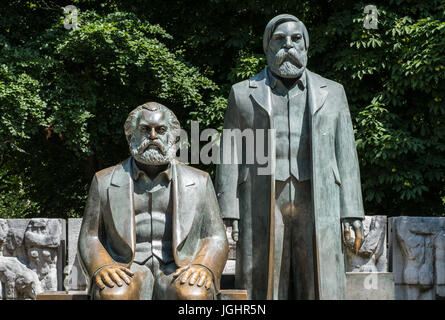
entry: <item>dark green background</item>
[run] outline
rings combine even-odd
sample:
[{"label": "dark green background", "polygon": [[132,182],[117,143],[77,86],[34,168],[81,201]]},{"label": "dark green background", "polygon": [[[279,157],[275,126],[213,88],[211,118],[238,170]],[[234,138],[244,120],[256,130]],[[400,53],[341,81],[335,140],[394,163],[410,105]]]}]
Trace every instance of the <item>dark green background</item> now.
[{"label": "dark green background", "polygon": [[[268,20],[280,13],[294,14],[306,24],[310,37],[308,69],[345,85],[355,128],[366,214],[444,216],[445,171],[445,1],[429,0],[373,1],[379,11],[377,31],[363,28],[365,2],[349,1],[242,1],[236,0],[186,1],[90,1],[84,0],[48,1],[7,1],[0,4],[0,218],[25,217],[81,217],[92,175],[97,171],[114,164],[129,156],[123,130],[123,123],[129,111],[146,101],[158,101],[170,107],[177,115],[183,127],[189,128],[191,120],[198,120],[202,130],[206,127],[221,129],[227,96],[232,84],[252,76],[265,66],[262,49],[262,34]],[[64,14],[62,8],[70,3],[79,9],[79,29],[68,31],[63,26]],[[215,167],[201,167],[213,173]]]}]

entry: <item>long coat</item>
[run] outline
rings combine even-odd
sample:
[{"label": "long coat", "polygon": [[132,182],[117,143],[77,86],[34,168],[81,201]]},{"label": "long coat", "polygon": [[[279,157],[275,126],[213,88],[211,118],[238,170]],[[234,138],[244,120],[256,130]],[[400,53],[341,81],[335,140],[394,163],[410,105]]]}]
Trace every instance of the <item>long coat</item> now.
[{"label": "long coat", "polygon": [[[96,173],[91,184],[88,198],[79,237],[78,250],[81,264],[90,281],[98,269],[104,265],[116,263],[129,268],[134,259],[136,244],[136,230],[133,193],[134,187],[130,172],[130,158],[122,163]],[[218,204],[212,182],[208,174],[200,170],[172,161],[172,231],[172,248],[175,262],[178,267],[194,264],[204,265],[212,272],[216,291],[219,292],[219,281],[228,256],[228,244],[223,223],[220,216]]]},{"label": "long coat", "polygon": [[[320,299],[345,299],[345,275],[341,223],[342,218],[364,218],[359,169],[352,124],[346,96],[342,85],[306,70],[308,96],[307,101],[310,112],[310,128],[312,176],[312,197],[315,228],[315,277],[317,284],[316,291]],[[275,274],[269,270],[268,258],[272,246],[276,247],[280,235],[272,231],[272,241],[269,243],[271,211],[274,207],[275,182],[273,171],[271,175],[259,175],[258,169],[265,166],[256,161],[249,165],[245,161],[240,164],[221,164],[217,166],[216,187],[222,218],[239,219],[240,238],[237,244],[236,287],[247,289],[249,297],[253,299],[267,299],[268,282],[277,283],[276,279],[270,279],[269,274]],[[233,85],[230,94],[224,122],[224,129],[265,129],[273,129],[271,90],[266,67],[263,71],[250,79]],[[233,140],[229,144],[233,152],[240,148],[244,161],[247,151],[245,142],[239,147]],[[264,136],[266,147],[270,142],[270,154],[273,167],[274,163],[274,137],[268,140],[267,132]],[[221,147],[221,160],[227,150]],[[223,135],[221,146],[225,144]],[[268,297],[277,297],[274,293]],[[277,271],[278,265],[272,266]]]}]

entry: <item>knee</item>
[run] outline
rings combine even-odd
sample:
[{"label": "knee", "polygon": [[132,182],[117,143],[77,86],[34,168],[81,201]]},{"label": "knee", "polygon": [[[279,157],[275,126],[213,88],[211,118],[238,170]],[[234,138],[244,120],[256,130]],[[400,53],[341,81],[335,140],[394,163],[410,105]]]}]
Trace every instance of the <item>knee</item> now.
[{"label": "knee", "polygon": [[214,291],[213,284],[210,289],[206,289],[203,285],[203,287],[199,287],[196,285],[182,284],[181,285],[179,281],[175,281],[175,286],[177,298],[179,300],[213,300],[214,298]]},{"label": "knee", "polygon": [[92,299],[97,300],[146,300],[151,299],[153,283],[153,276],[148,268],[134,268],[130,269],[134,272],[134,276],[131,280],[129,286],[124,282],[120,288],[116,283],[113,288],[107,287],[103,289],[98,288],[95,284],[92,289],[91,294]]},{"label": "knee", "polygon": [[113,288],[107,287],[101,289],[95,286],[92,291],[92,298],[95,300],[128,300],[135,299],[134,295],[135,291],[131,284],[126,286],[125,282],[120,288],[116,284]]}]

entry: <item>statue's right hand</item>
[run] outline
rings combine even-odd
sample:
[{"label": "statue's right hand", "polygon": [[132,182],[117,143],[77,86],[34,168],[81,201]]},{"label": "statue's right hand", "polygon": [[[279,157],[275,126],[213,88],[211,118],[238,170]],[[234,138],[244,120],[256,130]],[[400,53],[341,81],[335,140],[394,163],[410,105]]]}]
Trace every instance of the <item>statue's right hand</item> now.
[{"label": "statue's right hand", "polygon": [[232,239],[236,242],[238,241],[239,237],[239,231],[238,224],[238,220],[233,220],[232,225]]},{"label": "statue's right hand", "polygon": [[226,227],[227,227],[231,226],[232,228],[231,236],[232,236],[233,241],[237,242],[239,238],[239,234],[238,219],[224,219],[224,220]]},{"label": "statue's right hand", "polygon": [[96,284],[102,291],[106,286],[112,289],[116,283],[120,288],[123,284],[122,280],[129,286],[131,279],[135,274],[127,268],[117,265],[112,265],[104,267],[95,275],[94,280]]}]

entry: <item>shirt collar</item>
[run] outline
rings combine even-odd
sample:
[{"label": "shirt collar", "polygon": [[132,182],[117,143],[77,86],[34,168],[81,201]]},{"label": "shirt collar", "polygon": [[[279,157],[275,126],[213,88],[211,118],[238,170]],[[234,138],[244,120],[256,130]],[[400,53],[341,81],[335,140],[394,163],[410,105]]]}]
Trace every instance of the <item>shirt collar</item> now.
[{"label": "shirt collar", "polygon": [[[138,181],[141,176],[145,176],[149,179],[147,175],[143,170],[139,169],[134,158],[132,158],[131,163],[131,176],[134,181]],[[155,180],[160,177],[165,177],[169,182],[172,178],[172,174],[171,163],[169,163],[167,169],[161,172],[156,176],[154,180]]]},{"label": "shirt collar", "polygon": [[[273,74],[269,67],[267,68],[268,72],[269,82],[272,89],[276,88],[278,86],[283,86],[284,88],[284,85],[280,79]],[[304,90],[306,87],[306,70],[304,70],[302,75],[297,80],[298,87],[302,90]]]}]

